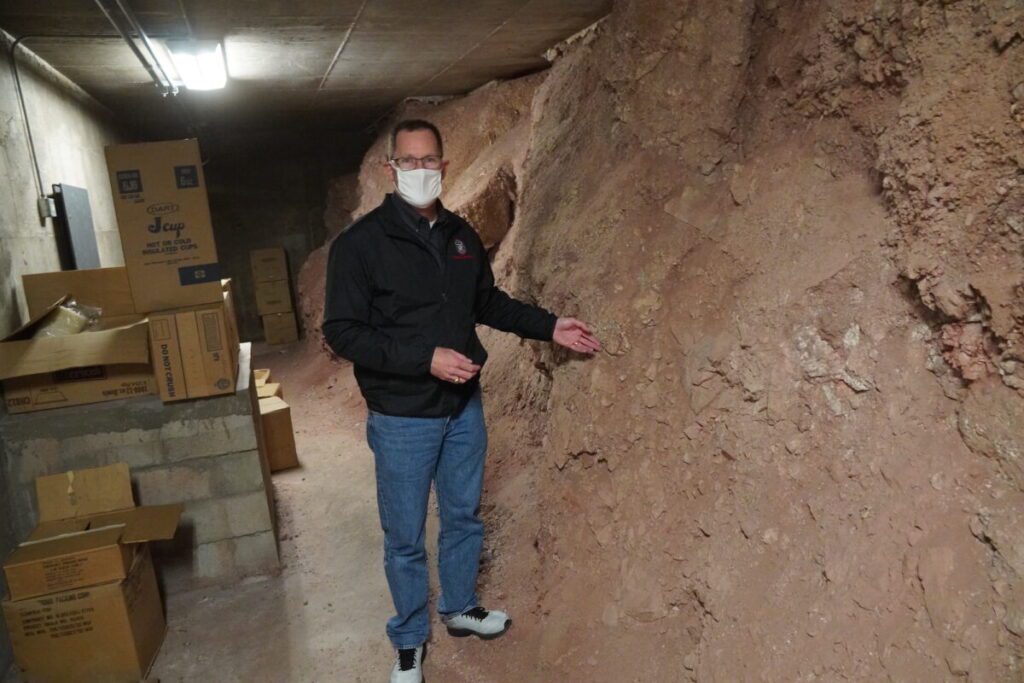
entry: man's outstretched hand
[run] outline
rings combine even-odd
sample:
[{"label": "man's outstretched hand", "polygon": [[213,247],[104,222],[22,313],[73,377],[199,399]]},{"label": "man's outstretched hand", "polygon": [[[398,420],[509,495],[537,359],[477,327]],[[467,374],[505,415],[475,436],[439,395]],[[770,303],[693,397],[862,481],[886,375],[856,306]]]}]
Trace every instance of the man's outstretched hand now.
[{"label": "man's outstretched hand", "polygon": [[430,371],[432,375],[441,380],[458,384],[467,382],[479,373],[481,366],[473,363],[468,357],[449,348],[437,347],[434,351]]},{"label": "man's outstretched hand", "polygon": [[591,355],[601,350],[601,345],[587,324],[574,318],[561,318],[557,320],[553,336],[553,341],[562,346],[576,352]]}]

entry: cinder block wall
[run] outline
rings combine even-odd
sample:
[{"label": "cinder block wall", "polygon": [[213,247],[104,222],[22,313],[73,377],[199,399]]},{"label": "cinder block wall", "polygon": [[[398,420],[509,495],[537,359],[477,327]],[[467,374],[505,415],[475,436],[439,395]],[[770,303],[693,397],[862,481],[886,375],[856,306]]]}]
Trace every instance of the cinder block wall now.
[{"label": "cinder block wall", "polygon": [[153,397],[0,417],[0,441],[6,443],[2,469],[12,510],[10,517],[15,538],[24,539],[36,523],[34,481],[37,476],[122,462],[130,465],[137,504],[185,503],[184,519],[174,540],[153,545],[164,590],[171,592],[232,580],[242,576],[273,572],[279,567],[268,471],[258,452],[250,395],[248,359],[243,359],[244,379],[234,395],[166,404]]}]

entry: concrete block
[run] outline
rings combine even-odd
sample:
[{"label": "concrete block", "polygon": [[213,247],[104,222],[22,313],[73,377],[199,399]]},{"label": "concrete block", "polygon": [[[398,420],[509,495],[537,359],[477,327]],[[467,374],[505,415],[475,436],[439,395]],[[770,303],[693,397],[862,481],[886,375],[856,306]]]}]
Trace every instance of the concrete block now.
[{"label": "concrete block", "polygon": [[68,470],[100,466],[116,462],[127,462],[132,469],[160,463],[163,459],[163,451],[159,441],[146,439],[146,432],[132,429],[130,434],[103,433],[83,435],[62,440],[46,437],[11,443],[18,452],[8,464],[17,471],[12,478],[21,484],[31,485],[38,476],[52,474]]},{"label": "concrete block", "polygon": [[273,572],[279,568],[276,542],[273,533],[268,531],[243,537],[229,539],[198,545],[195,550],[193,569],[195,576],[200,580],[222,579],[226,577],[236,577]]},{"label": "concrete block", "polygon": [[[121,433],[128,430],[159,431],[167,424],[177,421],[188,422],[228,416],[251,415],[252,410],[247,383],[235,393],[213,398],[165,404],[156,396],[142,397],[14,415],[4,415],[0,420],[0,437],[14,443],[32,440],[42,435],[62,441],[88,434]],[[247,364],[243,372],[249,373]]]},{"label": "concrete block", "polygon": [[[157,440],[149,440],[134,444],[127,444],[112,448],[108,453],[108,463],[124,462],[129,465],[130,469],[135,470],[161,463],[164,459],[164,446]],[[147,436],[154,432],[146,432]]]},{"label": "concrete block", "polygon": [[205,544],[235,537],[246,536],[273,529],[266,497],[261,491],[234,497],[199,501],[186,504],[183,516],[183,526],[191,526],[195,544]]},{"label": "concrete block", "polygon": [[280,566],[277,542],[273,532],[268,531],[235,539],[235,566],[239,575],[251,575],[268,573],[278,570]]},{"label": "concrete block", "polygon": [[219,497],[239,495],[238,494],[258,491],[266,496],[261,460],[258,451],[254,449],[249,451],[222,456],[212,460],[213,465],[210,474],[210,483],[213,493]]},{"label": "concrete block", "polygon": [[81,456],[94,456],[98,453],[108,454],[113,451],[131,458],[139,466],[154,465],[163,459],[158,443],[155,449],[152,444],[159,441],[154,431],[135,428],[122,431],[98,432],[69,436],[61,440],[61,452],[66,459],[75,460]]},{"label": "concrete block", "polygon": [[34,527],[37,521],[37,517],[34,488],[15,487],[10,491],[8,500],[10,512],[9,521],[12,539],[15,544],[25,540]]},{"label": "concrete block", "polygon": [[251,414],[240,414],[195,420],[177,421],[168,423],[160,430],[159,439],[163,443],[167,461],[172,462],[220,454],[251,450],[257,448],[255,424]]},{"label": "concrete block", "polygon": [[16,474],[12,479],[16,482],[23,484],[32,484],[37,476],[58,472],[62,461],[60,450],[60,442],[53,438],[37,438],[21,442],[7,441],[9,450],[7,455],[10,465],[16,468]]},{"label": "concrete block", "polygon": [[211,494],[211,476],[209,467],[196,467],[179,466],[175,467],[163,467],[136,471],[131,474],[136,487],[137,503],[141,505],[158,505],[199,500],[209,498]]}]

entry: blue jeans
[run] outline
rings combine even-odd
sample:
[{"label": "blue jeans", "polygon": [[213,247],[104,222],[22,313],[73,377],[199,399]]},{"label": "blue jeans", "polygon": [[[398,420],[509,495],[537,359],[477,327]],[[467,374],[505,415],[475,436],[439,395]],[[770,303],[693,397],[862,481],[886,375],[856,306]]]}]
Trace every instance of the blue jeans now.
[{"label": "blue jeans", "polygon": [[441,595],[437,609],[442,615],[457,614],[477,606],[476,584],[483,538],[483,524],[478,515],[482,487],[487,440],[479,389],[458,414],[444,418],[397,417],[371,412],[367,419],[367,440],[375,456],[379,516],[384,533],[384,567],[396,613],[387,623],[387,634],[396,649],[417,647],[428,640],[430,629],[428,605],[428,574],[425,545],[425,529],[430,487],[434,481],[440,516],[438,558]]}]

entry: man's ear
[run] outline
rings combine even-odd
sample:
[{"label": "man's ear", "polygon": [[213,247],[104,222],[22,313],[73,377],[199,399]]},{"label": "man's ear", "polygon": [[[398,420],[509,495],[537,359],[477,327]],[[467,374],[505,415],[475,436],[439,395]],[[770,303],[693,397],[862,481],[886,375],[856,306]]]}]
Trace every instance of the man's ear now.
[{"label": "man's ear", "polygon": [[442,160],[441,173],[442,171],[442,181],[446,176],[446,174],[449,162],[448,160]]}]

